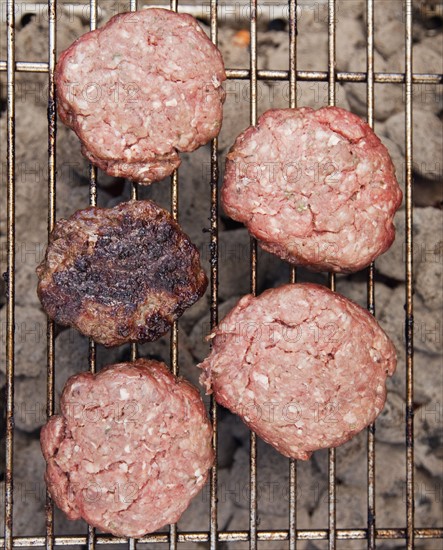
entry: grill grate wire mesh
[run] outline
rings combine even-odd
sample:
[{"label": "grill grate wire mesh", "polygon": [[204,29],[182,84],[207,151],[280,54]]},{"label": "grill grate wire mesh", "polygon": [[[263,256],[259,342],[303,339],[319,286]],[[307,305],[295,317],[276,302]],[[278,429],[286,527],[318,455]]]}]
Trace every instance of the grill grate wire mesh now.
[{"label": "grill grate wire mesh", "polygon": [[[218,185],[219,175],[218,152],[218,139],[216,136],[211,143],[210,176],[211,207],[210,216],[210,263],[211,267],[210,280],[210,324],[211,330],[218,324],[218,263],[219,257],[218,236],[219,222]],[[213,395],[210,395],[210,416],[213,429],[213,437],[212,442],[215,455],[215,461],[210,473],[210,507],[209,544],[210,550],[216,550],[218,542],[218,528],[217,491],[218,479],[217,475],[218,467],[218,433],[217,429],[218,407]],[[218,36],[217,15],[217,0],[211,0],[210,9],[210,34],[212,42],[217,45]]]},{"label": "grill grate wire mesh", "polygon": [[[297,12],[297,0],[290,0],[289,3],[289,94],[289,108],[297,108]],[[296,550],[297,546],[297,492],[296,488],[297,480],[297,461],[289,458],[289,550]],[[291,266],[289,281],[295,284],[297,275],[295,266]]]},{"label": "grill grate wire mesh", "polygon": [[[171,525],[169,533],[151,534],[138,541],[168,543],[171,550],[186,542],[208,543],[209,550],[215,550],[220,542],[249,541],[250,550],[257,550],[259,541],[287,541],[290,550],[296,550],[298,540],[327,540],[329,550],[335,550],[337,540],[366,540],[367,549],[375,549],[378,539],[403,539],[408,550],[414,549],[414,539],[443,539],[443,528],[415,528],[414,521],[413,390],[413,244],[412,223],[413,219],[412,196],[412,84],[442,84],[442,74],[412,74],[412,0],[405,0],[405,73],[374,73],[374,0],[366,1],[367,29],[367,72],[336,72],[336,0],[328,0],[328,71],[298,71],[297,66],[297,0],[289,0],[289,71],[257,69],[257,0],[250,0],[250,69],[227,69],[228,79],[250,80],[250,122],[255,125],[257,118],[257,85],[259,80],[289,81],[289,107],[297,107],[297,81],[328,82],[328,105],[335,105],[336,82],[364,82],[367,86],[367,119],[370,126],[374,125],[374,83],[401,83],[405,84],[406,208],[406,277],[405,296],[407,393],[406,400],[406,528],[377,529],[375,521],[375,454],[374,425],[369,426],[367,434],[368,491],[367,498],[367,527],[359,529],[336,529],[335,448],[328,452],[328,529],[297,530],[296,492],[297,470],[296,460],[289,460],[289,530],[264,531],[258,529],[257,504],[257,438],[252,432],[250,439],[250,506],[248,531],[219,531],[217,521],[217,458],[210,476],[210,523],[208,532],[179,532],[176,525]],[[56,61],[57,1],[48,0],[48,63],[15,61],[15,0],[7,0],[6,22],[7,30],[7,60],[0,60],[0,71],[7,73],[7,278],[8,287],[6,355],[7,359],[5,512],[5,531],[1,541],[6,550],[16,547],[45,547],[49,550],[55,546],[74,545],[87,545],[88,550],[94,550],[96,545],[127,543],[130,550],[136,550],[136,540],[96,534],[92,527],[85,536],[54,536],[53,520],[54,512],[53,504],[48,494],[46,500],[46,537],[13,537],[12,513],[13,508],[14,376],[15,257],[15,72],[48,73],[48,235],[54,227],[56,207],[56,132],[57,126],[54,70]],[[218,195],[219,163],[216,137],[211,144],[210,192],[211,196],[210,227],[210,309],[211,329],[218,323],[218,244],[219,212]],[[54,413],[54,322],[47,322],[47,415]],[[257,294],[257,242],[251,238],[250,264],[251,268],[251,293]],[[179,217],[178,174],[176,170],[171,177],[171,212],[174,219]],[[375,315],[374,284],[374,263],[367,269],[367,307]],[[210,0],[210,34],[212,42],[217,44],[218,26],[218,0]],[[178,373],[178,328],[175,322],[171,334],[171,370]],[[97,205],[97,169],[90,165],[90,184],[89,201],[91,206]],[[210,415],[214,429],[213,446],[217,456],[218,439],[217,428],[218,408],[211,396]],[[98,0],[89,0],[90,13],[89,20],[91,31],[97,27]],[[89,364],[92,373],[96,368],[96,346],[90,341]],[[296,282],[296,268],[290,268],[290,282]],[[335,276],[329,274],[329,287],[335,291]],[[138,0],[130,0],[130,10],[138,9]],[[177,0],[170,0],[170,9],[178,11]],[[136,199],[139,191],[134,183],[131,196]],[[134,345],[131,350],[132,359],[137,358],[137,349]]]},{"label": "grill grate wire mesh", "polygon": [[[336,4],[335,0],[328,0],[328,106],[334,106],[336,98],[336,32]],[[328,449],[328,524],[329,528],[328,541],[328,546],[329,550],[334,550],[336,546],[336,452],[335,448]],[[328,277],[329,281],[329,286],[332,291],[335,291],[336,283],[335,273],[330,273]]]},{"label": "grill grate wire mesh", "polygon": [[[48,240],[55,223],[56,213],[56,138],[57,122],[54,72],[56,61],[56,0],[49,0],[48,5],[48,117]],[[47,413],[48,417],[54,414],[54,384],[55,362],[55,323],[48,318],[47,323]],[[46,491],[46,540],[45,545],[48,550],[52,550],[54,543],[54,506],[50,494]]]},{"label": "grill grate wire mesh", "polygon": [[405,315],[406,338],[405,342],[406,348],[406,465],[406,509],[407,521],[406,540],[408,550],[412,550],[414,545],[414,459],[413,440],[414,436],[413,409],[413,327],[414,322],[413,313],[413,206],[412,198],[413,188],[413,172],[412,168],[413,156],[412,148],[413,138],[412,85],[412,67],[413,42],[412,19],[412,0],[406,0],[405,38],[405,92],[406,96],[405,125],[406,195],[405,199],[406,205],[406,246],[407,256],[406,260]]},{"label": "grill grate wire mesh", "polygon": [[[375,538],[375,519],[376,515],[375,508],[375,425],[371,424],[368,428],[367,435],[367,461],[368,469],[367,473],[368,491],[367,499],[368,543],[368,549],[374,549],[376,545]],[[368,0],[367,5],[367,112],[367,120],[370,127],[374,128],[374,5],[373,0]],[[375,315],[374,276],[374,263],[372,262],[368,269],[367,290],[367,307],[371,314]]]},{"label": "grill grate wire mesh", "polygon": [[15,360],[14,351],[15,301],[15,182],[14,178],[15,170],[15,39],[15,17],[14,2],[8,1],[6,19],[7,27],[7,236],[8,240],[7,247],[7,302],[6,355],[7,365],[6,380],[7,384],[6,403],[6,430],[5,469],[5,522],[4,543],[6,548],[11,548],[13,544],[12,519],[13,505],[13,459],[14,425],[13,411],[14,407],[14,394],[13,389]]}]

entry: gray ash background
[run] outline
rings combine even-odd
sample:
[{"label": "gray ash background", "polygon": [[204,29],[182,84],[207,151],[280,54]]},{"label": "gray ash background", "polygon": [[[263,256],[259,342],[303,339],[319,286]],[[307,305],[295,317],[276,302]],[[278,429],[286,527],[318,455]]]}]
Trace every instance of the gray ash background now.
[{"label": "gray ash background", "polygon": [[[43,462],[38,441],[39,430],[46,417],[46,320],[37,298],[35,268],[43,256],[47,239],[47,75],[21,72],[16,75],[16,210],[17,232],[16,295],[15,470],[14,535],[41,535],[45,533]],[[443,221],[442,217],[443,87],[417,83],[414,87],[414,147],[415,413],[415,484],[416,526],[441,526],[443,491],[442,401],[443,397],[442,306]],[[376,262],[376,316],[399,349],[398,371],[389,383],[388,403],[376,423],[376,491],[377,527],[404,527],[406,506],[404,409],[406,372],[404,342],[405,264],[405,208],[396,215],[397,238],[391,250]],[[220,410],[219,530],[248,530],[248,432],[239,419]],[[179,172],[179,222],[200,249],[206,270],[209,274],[210,151],[208,145],[191,154],[184,154]],[[337,528],[364,528],[367,522],[366,432],[337,449]],[[249,237],[245,229],[221,214],[219,278],[220,319],[240,297],[249,291]],[[258,447],[259,529],[288,528],[288,461],[260,441]],[[89,205],[88,166],[81,155],[78,139],[60,123],[57,136],[57,219]],[[375,84],[375,129],[392,155],[403,189],[405,172],[404,91],[403,84]],[[443,5],[435,0],[414,0],[414,73],[442,73],[443,33]],[[298,464],[298,529],[327,528],[327,451],[319,451],[310,461]],[[400,0],[375,1],[375,71],[404,72],[404,2]],[[337,0],[337,70],[366,71],[365,0]],[[300,0],[298,22],[298,70],[327,70],[327,10],[324,2]],[[285,4],[263,3],[258,13],[258,68],[288,69],[289,45]],[[179,324],[179,361],[181,374],[197,385],[198,373],[194,365],[209,353],[205,338],[209,330],[209,293],[183,316]],[[47,6],[31,2],[17,2],[16,58],[20,61],[47,61]],[[228,68],[249,68],[247,34],[249,10],[243,2],[220,6],[219,45]],[[224,157],[237,135],[249,125],[249,85],[247,81],[227,81],[227,96],[219,145],[220,168],[223,172]],[[56,340],[56,396],[69,376],[88,367],[88,340],[73,330],[58,328]],[[58,52],[88,30],[89,3],[58,2]],[[6,271],[6,74],[1,72],[1,205],[0,226],[1,272]],[[276,258],[259,251],[259,291],[289,281],[289,267]],[[209,491],[207,487],[193,502],[178,525],[183,531],[209,529]],[[258,81],[258,111],[288,106],[288,83]],[[98,205],[111,206],[130,197],[130,184],[98,173]],[[366,84],[337,84],[337,105],[366,116]],[[318,108],[327,104],[327,83],[298,82],[298,105]],[[337,277],[337,291],[366,306],[365,273]],[[169,180],[140,188],[140,198],[149,198],[168,208],[171,200]],[[169,361],[169,335],[160,340],[140,347],[140,354]],[[128,346],[109,350],[98,347],[98,366],[130,358]],[[128,2],[105,0],[99,3],[99,26],[112,15],[128,8]],[[4,404],[6,323],[4,307],[0,309],[1,334],[0,387]],[[56,534],[85,533],[84,522],[69,522],[56,510]],[[0,451],[0,503],[4,502],[4,445]],[[310,550],[327,548],[327,541],[299,542],[299,549]],[[416,549],[441,550],[441,541],[417,541]],[[378,541],[379,550],[404,548],[404,541]],[[326,282],[326,277],[299,270],[299,280]],[[365,546],[363,541],[339,541],[338,548],[359,550]],[[247,543],[226,543],[219,548],[226,550],[249,548]],[[283,543],[259,543],[259,549],[284,549]],[[5,33],[1,35],[1,60],[6,59]],[[209,15],[209,5],[195,4],[192,8]],[[5,23],[5,0],[0,0],[1,18]],[[186,543],[179,548],[190,550],[201,546]],[[1,305],[5,304],[5,289],[2,281]],[[158,549],[167,545],[141,545]]]}]

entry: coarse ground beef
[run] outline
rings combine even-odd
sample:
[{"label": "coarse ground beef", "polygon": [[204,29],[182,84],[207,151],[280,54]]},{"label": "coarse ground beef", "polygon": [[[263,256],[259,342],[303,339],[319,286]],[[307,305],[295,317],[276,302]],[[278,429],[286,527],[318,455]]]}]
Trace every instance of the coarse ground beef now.
[{"label": "coarse ground beef", "polygon": [[83,154],[94,164],[112,176],[126,177],[145,185],[165,177],[181,164],[178,152],[194,150],[219,134],[222,120],[222,107],[225,95],[222,84],[226,77],[221,55],[192,16],[163,9],[152,8],[145,10],[117,15],[101,28],[83,35],[60,56],[55,72],[59,114],[62,121],[76,132],[82,143]]},{"label": "coarse ground beef", "polygon": [[402,194],[395,176],[395,170],[387,150],[369,126],[357,116],[340,108],[326,107],[318,110],[307,108],[271,110],[263,114],[255,127],[251,127],[238,137],[227,157],[226,168],[221,198],[225,212],[235,220],[244,223],[263,248],[289,262],[319,271],[352,272],[362,269],[391,246],[395,235],[393,216],[401,204]]},{"label": "coarse ground beef", "polygon": [[211,443],[212,431],[199,391],[184,380],[173,376],[162,362],[140,359],[133,363],[123,363],[106,367],[97,374],[83,373],[71,377],[64,388],[60,404],[62,414],[51,417],[41,432],[41,446],[47,465],[45,477],[49,491],[56,504],[71,519],[84,518],[90,525],[118,536],[138,537],[178,520],[190,501],[204,485],[214,457]]},{"label": "coarse ground beef", "polygon": [[341,445],[374,421],[384,406],[386,395],[385,380],[393,374],[396,366],[396,349],[371,314],[356,304],[322,286],[311,284],[291,284],[269,290],[257,297],[249,295],[241,299],[211,335],[213,346],[211,354],[200,366],[203,370],[201,381],[209,394],[213,392],[217,402],[239,415],[252,430],[286,456],[298,459],[308,459],[314,450]]}]

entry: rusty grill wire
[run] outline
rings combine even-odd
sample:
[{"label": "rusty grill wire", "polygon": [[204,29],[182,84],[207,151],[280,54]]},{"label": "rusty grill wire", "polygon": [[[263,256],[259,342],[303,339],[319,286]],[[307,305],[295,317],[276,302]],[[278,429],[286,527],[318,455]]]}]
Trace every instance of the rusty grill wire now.
[{"label": "rusty grill wire", "polygon": [[[219,542],[249,541],[250,550],[256,550],[259,541],[282,541],[289,550],[296,550],[298,540],[328,540],[328,549],[335,550],[337,540],[366,540],[366,547],[374,550],[378,539],[403,539],[408,550],[414,549],[414,539],[443,539],[443,528],[414,528],[413,390],[413,281],[412,134],[412,84],[443,84],[443,74],[412,74],[412,0],[404,0],[405,14],[405,70],[401,73],[374,73],[374,0],[366,0],[367,42],[367,72],[336,72],[336,0],[327,0],[328,18],[328,71],[305,71],[297,69],[297,0],[289,0],[289,70],[257,70],[257,0],[250,0],[250,69],[227,68],[228,79],[249,80],[250,92],[250,122],[255,125],[257,118],[257,84],[260,80],[289,82],[289,106],[295,108],[297,103],[297,81],[328,82],[328,105],[335,104],[335,86],[337,82],[361,82],[367,85],[367,119],[370,126],[374,125],[374,83],[397,83],[405,85],[405,151],[406,283],[405,287],[406,365],[407,392],[405,417],[406,445],[406,515],[404,528],[377,528],[375,521],[375,453],[373,424],[367,430],[367,512],[367,525],[359,529],[336,529],[335,448],[328,452],[328,529],[297,530],[296,497],[297,463],[289,459],[289,521],[287,530],[264,531],[258,529],[257,504],[257,437],[250,433],[250,510],[248,531],[219,531],[217,523],[217,458],[210,474],[210,517],[209,532],[179,532],[176,525],[171,525],[169,533],[151,534],[137,540],[96,534],[90,526],[86,536],[55,536],[53,527],[54,509],[50,496],[46,496],[46,536],[14,537],[12,521],[13,501],[14,382],[15,256],[15,72],[48,73],[48,235],[54,227],[56,207],[56,107],[55,84],[57,1],[47,1],[49,26],[47,63],[15,60],[15,0],[7,0],[6,24],[7,28],[7,60],[0,60],[0,71],[7,73],[7,279],[8,285],[6,355],[7,359],[5,509],[5,530],[1,542],[6,550],[16,547],[45,547],[49,550],[55,546],[84,545],[91,550],[97,545],[127,543],[129,550],[135,550],[138,542],[168,543],[171,550],[186,542],[208,543],[209,550],[215,550]],[[210,317],[212,328],[218,323],[218,238],[219,212],[218,197],[219,163],[216,137],[211,144],[210,194],[211,198],[210,225]],[[47,416],[54,414],[54,371],[55,365],[54,322],[47,322]],[[251,293],[257,293],[257,242],[251,238],[250,266],[251,270]],[[213,43],[217,44],[218,22],[218,0],[210,0],[210,35]],[[367,308],[375,316],[374,285],[374,267],[372,263],[367,274]],[[175,322],[171,332],[171,371],[178,374],[178,330]],[[178,171],[171,178],[171,212],[174,219],[179,219],[178,198]],[[97,205],[97,169],[90,165],[90,205]],[[213,445],[217,457],[217,405],[211,395],[210,416],[214,430]],[[97,27],[97,0],[90,0],[90,30]],[[96,344],[91,340],[89,350],[89,366],[92,373],[96,368]],[[290,268],[290,282],[296,282],[296,268]],[[329,287],[335,290],[335,276],[329,274]],[[170,10],[178,11],[177,0],[170,0]],[[138,198],[137,184],[132,184],[132,198]],[[138,0],[130,0],[130,10],[138,9]],[[131,358],[137,358],[137,347],[132,345]]]}]

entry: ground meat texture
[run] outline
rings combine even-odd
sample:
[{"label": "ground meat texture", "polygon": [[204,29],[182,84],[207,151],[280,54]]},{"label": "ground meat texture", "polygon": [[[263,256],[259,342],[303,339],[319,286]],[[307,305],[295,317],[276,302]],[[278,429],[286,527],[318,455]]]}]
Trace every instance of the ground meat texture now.
[{"label": "ground meat texture", "polygon": [[168,10],[155,8],[116,15],[106,25],[81,37],[60,56],[55,72],[58,100],[58,110],[61,120],[75,131],[83,144],[83,154],[94,164],[112,176],[129,178],[144,184],[159,180],[172,173],[180,164],[179,151],[193,151],[219,134],[222,118],[222,109],[225,93],[221,85],[226,77],[221,55],[194,18],[186,14],[178,14]]},{"label": "ground meat texture", "polygon": [[158,529],[168,523],[175,523],[206,481],[214,456],[211,444],[212,430],[199,392],[188,382],[171,374],[162,362],[140,359],[132,363],[123,363],[106,367],[97,374],[81,373],[69,378],[60,400],[61,415],[52,416],[41,432],[41,446],[47,465],[45,478],[50,493],[59,508],[71,519],[83,518],[91,525],[118,536],[138,537]]},{"label": "ground meat texture", "polygon": [[327,107],[317,110],[309,108],[271,110],[261,115],[257,126],[249,128],[238,137],[227,158],[222,195],[222,202],[225,212],[234,219],[245,224],[264,249],[293,264],[304,265],[316,271],[352,272],[362,269],[391,246],[395,235],[393,216],[401,204],[402,194],[396,179],[394,166],[386,149],[368,125],[357,116],[340,108]]},{"label": "ground meat texture", "polygon": [[293,284],[266,291],[258,297],[244,296],[211,335],[213,345],[212,354],[199,366],[204,370],[200,379],[209,394],[213,392],[217,402],[239,415],[248,426],[283,455],[297,459],[308,459],[313,451],[342,444],[373,422],[384,406],[386,395],[385,380],[393,374],[396,366],[396,354],[394,346],[372,316],[358,305],[322,286],[311,284]]},{"label": "ground meat texture", "polygon": [[73,326],[86,335],[106,346],[114,346],[129,342],[143,342],[155,340],[165,333],[181,314],[204,294],[208,281],[200,265],[198,251],[167,211],[150,201],[130,201],[109,209],[91,207],[77,212],[70,219],[58,221],[51,236],[44,260],[37,269],[39,279],[38,292],[42,305],[50,317],[60,324]]}]

